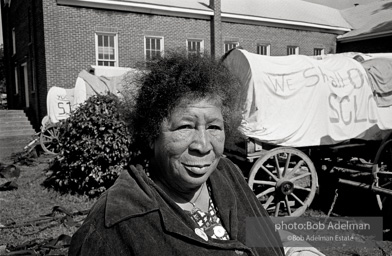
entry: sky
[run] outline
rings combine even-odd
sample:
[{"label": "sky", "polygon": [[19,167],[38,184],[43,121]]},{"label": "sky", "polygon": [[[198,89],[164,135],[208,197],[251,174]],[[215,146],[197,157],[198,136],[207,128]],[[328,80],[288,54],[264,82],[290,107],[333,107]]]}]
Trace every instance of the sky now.
[{"label": "sky", "polygon": [[344,9],[349,8],[354,6],[354,4],[365,4],[378,1],[382,1],[380,0],[302,0],[305,1],[315,3],[332,7],[336,9]]}]

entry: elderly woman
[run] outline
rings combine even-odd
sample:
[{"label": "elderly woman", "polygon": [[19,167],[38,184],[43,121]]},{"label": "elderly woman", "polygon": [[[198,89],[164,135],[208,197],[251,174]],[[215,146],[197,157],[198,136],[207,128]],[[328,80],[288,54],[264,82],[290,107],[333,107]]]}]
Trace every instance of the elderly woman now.
[{"label": "elderly woman", "polygon": [[[134,110],[133,132],[142,153],[150,158],[147,170],[132,166],[122,171],[115,184],[101,196],[81,227],[73,236],[69,255],[259,255],[284,255],[283,247],[273,225],[262,206],[247,185],[239,169],[229,160],[223,156],[226,129],[237,93],[236,84],[223,65],[208,57],[186,56],[179,54],[173,54],[149,65],[149,72],[144,75]],[[247,228],[246,221],[248,217],[257,217],[257,223],[261,226],[262,234],[256,234],[264,240],[262,245],[250,247],[247,241]]]}]

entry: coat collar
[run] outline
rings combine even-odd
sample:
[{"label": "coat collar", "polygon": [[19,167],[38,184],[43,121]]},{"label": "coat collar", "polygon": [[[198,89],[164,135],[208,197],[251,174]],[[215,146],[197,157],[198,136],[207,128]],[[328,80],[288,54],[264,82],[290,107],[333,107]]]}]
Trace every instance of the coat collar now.
[{"label": "coat collar", "polygon": [[[193,229],[189,229],[193,234],[193,230],[196,226],[176,204],[158,187],[150,180],[139,165],[137,169],[131,165],[130,169],[124,169],[115,183],[107,192],[105,215],[105,226],[109,227],[126,219],[146,214],[150,212],[159,210],[163,220],[164,226],[167,231],[178,233],[183,233],[182,235],[189,236],[188,232],[184,233],[184,226],[190,226],[194,225]],[[234,240],[237,236],[238,231],[237,224],[238,226],[237,213],[237,204],[234,193],[234,189],[229,186],[230,182],[227,181],[222,169],[221,160],[216,169],[210,177],[210,182],[212,195],[216,208],[225,210],[219,211],[219,213],[223,224]]]},{"label": "coat collar", "polygon": [[137,166],[137,168],[131,165],[130,169],[123,169],[113,186],[107,191],[105,215],[105,226],[109,227],[118,223],[130,217],[139,216],[158,209],[158,204],[153,194],[153,192],[149,183],[152,183],[144,172],[141,166]]}]

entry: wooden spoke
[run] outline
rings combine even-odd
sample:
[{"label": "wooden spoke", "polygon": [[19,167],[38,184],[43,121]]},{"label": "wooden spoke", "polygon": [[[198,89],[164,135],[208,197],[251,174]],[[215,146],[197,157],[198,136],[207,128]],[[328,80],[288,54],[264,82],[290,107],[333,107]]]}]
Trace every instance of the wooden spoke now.
[{"label": "wooden spoke", "polygon": [[278,155],[274,155],[275,166],[278,176],[279,180],[282,176],[280,170],[279,162],[278,157]]},{"label": "wooden spoke", "polygon": [[392,181],[389,181],[385,183],[380,186],[380,187],[387,188],[387,187],[391,187]]},{"label": "wooden spoke", "polygon": [[42,135],[46,140],[47,138],[48,143],[49,142],[53,140],[53,138],[44,134]]},{"label": "wooden spoke", "polygon": [[290,181],[294,182],[295,181],[311,175],[311,173],[305,173],[303,174],[302,174],[298,176],[291,178]]},{"label": "wooden spoke", "polygon": [[296,199],[301,205],[305,205],[306,204],[293,193],[290,195],[294,197],[294,199]]},{"label": "wooden spoke", "polygon": [[309,191],[310,193],[311,189],[312,188],[307,188],[299,186],[294,184],[294,189],[302,190]]},{"label": "wooden spoke", "polygon": [[265,167],[263,166],[260,167],[264,170],[262,171],[264,171],[271,177],[276,181],[280,180],[271,172]]},{"label": "wooden spoke", "polygon": [[285,177],[285,176],[288,171],[289,166],[291,157],[292,154],[290,152],[287,157],[287,158],[284,169],[282,176]]},{"label": "wooden spoke", "polygon": [[278,217],[279,212],[280,208],[280,203],[282,202],[279,201],[276,206],[275,213],[275,217]]},{"label": "wooden spoke", "polygon": [[258,180],[254,180],[254,184],[258,184],[265,185],[275,186],[276,184],[276,182],[270,181]]},{"label": "wooden spoke", "polygon": [[392,172],[379,171],[378,170],[377,175],[382,175],[391,176],[392,174]]},{"label": "wooden spoke", "polygon": [[288,210],[288,215],[291,216],[292,214],[290,206],[288,199],[288,198],[287,194],[285,197],[285,201],[287,212]]},{"label": "wooden spoke", "polygon": [[291,178],[299,169],[303,164],[305,162],[302,160],[300,160],[295,166],[292,170],[292,171],[289,172],[287,176],[287,178]]},{"label": "wooden spoke", "polygon": [[275,191],[275,188],[273,187],[271,188],[270,188],[256,195],[257,198],[261,197],[269,193],[271,193]]},{"label": "wooden spoke", "polygon": [[269,205],[271,204],[275,197],[272,195],[267,199],[267,202],[263,205],[265,209],[268,209]]}]

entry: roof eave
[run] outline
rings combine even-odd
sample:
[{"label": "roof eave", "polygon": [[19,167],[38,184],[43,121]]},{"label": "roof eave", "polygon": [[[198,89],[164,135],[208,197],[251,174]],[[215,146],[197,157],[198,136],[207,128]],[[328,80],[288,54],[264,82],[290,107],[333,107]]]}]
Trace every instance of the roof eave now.
[{"label": "roof eave", "polygon": [[[202,10],[161,5],[131,2],[127,1],[111,0],[56,0],[59,5],[75,6],[111,10],[128,11],[147,14],[163,15],[202,19],[210,19],[214,14],[213,10]],[[296,29],[302,29],[314,31],[321,31],[338,34],[339,35],[351,31],[350,28],[317,24],[298,21],[293,21],[280,19],[268,18],[254,16],[225,13],[222,12],[222,21],[231,22],[239,22],[247,24],[271,26]]]},{"label": "roof eave", "polygon": [[233,14],[225,13],[221,13],[222,21],[231,22],[239,22],[249,24],[258,25],[275,26],[285,28],[297,29],[300,28],[307,30],[316,31],[327,31],[331,33],[340,34],[338,35],[351,31],[351,29],[346,27],[332,26],[320,24],[310,23],[298,21],[295,21],[279,19],[261,17],[244,15]]},{"label": "roof eave", "polygon": [[384,32],[371,33],[359,35],[349,36],[341,37],[337,37],[337,41],[340,42],[344,43],[345,42],[349,42],[365,40],[378,38],[388,36],[392,36],[392,31],[382,31]]},{"label": "roof eave", "polygon": [[214,15],[214,11],[201,10],[186,8],[156,5],[152,4],[136,3],[125,1],[119,1],[97,0],[57,0],[57,4],[61,5],[74,6],[94,8],[101,9],[127,11],[135,12],[139,13],[160,15],[173,16],[178,16],[191,18],[204,19],[210,19],[210,17]]}]

